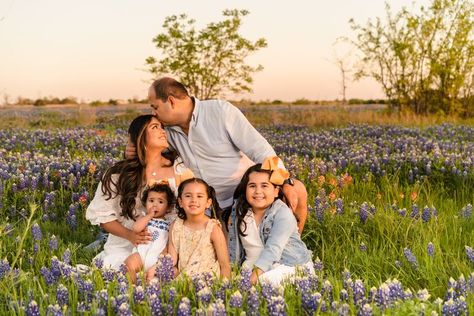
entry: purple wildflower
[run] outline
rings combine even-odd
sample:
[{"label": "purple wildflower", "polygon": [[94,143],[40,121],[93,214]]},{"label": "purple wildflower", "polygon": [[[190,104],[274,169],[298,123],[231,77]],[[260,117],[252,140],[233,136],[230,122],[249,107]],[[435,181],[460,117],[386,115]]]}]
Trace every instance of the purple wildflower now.
[{"label": "purple wildflower", "polygon": [[6,258],[0,261],[0,280],[7,274],[10,272],[11,268],[11,267],[8,260]]},{"label": "purple wildflower", "polygon": [[158,259],[156,267],[155,277],[156,277],[161,281],[159,282],[167,283],[174,279],[174,266],[173,261],[170,255],[168,254],[165,256],[160,256]]},{"label": "purple wildflower", "polygon": [[279,296],[272,296],[269,301],[267,305],[267,308],[269,315],[280,316],[284,316],[286,315],[284,298],[282,296],[278,295]]},{"label": "purple wildflower", "polygon": [[454,300],[453,299],[449,299],[443,304],[442,309],[442,315],[458,315],[458,311],[457,306]]},{"label": "purple wildflower", "polygon": [[244,293],[249,291],[252,285],[250,281],[251,273],[252,275],[252,270],[250,269],[243,268],[240,273],[240,275],[239,279],[240,279],[238,287],[240,291]]},{"label": "purple wildflower", "polygon": [[367,248],[367,246],[365,245],[366,244],[362,242],[359,246],[359,250],[363,252],[366,252]]},{"label": "purple wildflower", "polygon": [[[162,310],[162,304],[160,296],[155,293],[153,293],[148,297],[151,312],[153,316],[159,316],[163,315]],[[178,309],[178,315],[190,315],[188,314],[180,314],[180,309]],[[181,302],[185,299],[184,297]],[[181,304],[180,302],[180,308],[181,306],[182,302]]]},{"label": "purple wildflower", "polygon": [[197,296],[200,302],[201,302],[205,305],[207,305],[210,303],[211,297],[211,292],[210,290],[207,286],[197,292]]},{"label": "purple wildflower", "polygon": [[363,202],[359,209],[359,216],[362,223],[365,223],[369,215],[369,209],[368,211],[369,206],[367,202]]},{"label": "purple wildflower", "polygon": [[466,245],[465,248],[466,254],[468,258],[471,263],[474,263],[474,249],[471,247]]},{"label": "purple wildflower", "polygon": [[322,301],[322,296],[319,292],[311,293],[306,292],[302,294],[302,305],[305,310],[309,314],[314,314],[318,309]]},{"label": "purple wildflower", "polygon": [[33,234],[33,239],[36,241],[40,241],[42,238],[42,234],[41,229],[37,223],[35,223],[31,228],[32,236]]},{"label": "purple wildflower", "polygon": [[420,301],[424,302],[429,300],[427,299],[429,299],[431,295],[429,293],[427,289],[422,289],[424,290],[419,290],[417,293],[417,297]]},{"label": "purple wildflower", "polygon": [[353,296],[354,304],[360,306],[365,302],[365,287],[363,283],[360,279],[357,279],[354,283],[352,291],[353,292]]},{"label": "purple wildflower", "polygon": [[435,250],[434,246],[432,242],[429,242],[427,246],[427,252],[430,257],[433,257],[435,252]]},{"label": "purple wildflower", "polygon": [[49,306],[48,304],[47,313],[45,313],[49,316],[63,316],[63,313],[61,307],[57,304],[54,305],[50,304]]},{"label": "purple wildflower", "polygon": [[27,306],[26,311],[25,311],[27,316],[40,316],[40,312],[39,307],[36,301],[34,300],[32,300]]},{"label": "purple wildflower", "polygon": [[324,266],[323,265],[322,261],[321,261],[318,256],[315,261],[313,265],[315,270],[318,271],[322,271]]},{"label": "purple wildflower", "polygon": [[260,314],[259,311],[259,305],[260,305],[258,292],[257,292],[256,288],[252,286],[250,290],[249,291],[247,298],[247,304],[248,314],[251,315],[257,316]]},{"label": "purple wildflower", "polygon": [[185,297],[183,297],[180,302],[178,308],[177,312],[177,316],[190,316],[191,314],[191,304],[189,298]]},{"label": "purple wildflower", "polygon": [[229,306],[235,308],[240,308],[242,305],[243,301],[241,293],[237,290],[231,295],[229,303]]},{"label": "purple wildflower", "polygon": [[348,302],[349,298],[349,295],[346,289],[341,289],[339,294],[339,298],[341,302]]},{"label": "purple wildflower", "polygon": [[346,303],[344,303],[340,305],[337,310],[337,314],[340,316],[345,316],[350,315],[350,308],[348,304]]},{"label": "purple wildflower", "polygon": [[426,205],[423,209],[422,214],[422,220],[425,224],[426,223],[431,219],[431,209],[427,206]]},{"label": "purple wildflower", "polygon": [[473,208],[471,204],[468,204],[462,208],[461,212],[461,216],[465,218],[471,218],[472,216],[472,210]]},{"label": "purple wildflower", "polygon": [[134,302],[136,303],[140,303],[144,302],[145,298],[145,292],[142,286],[137,286],[135,287],[134,288]]},{"label": "purple wildflower", "polygon": [[340,215],[344,214],[344,210],[343,201],[341,198],[337,198],[334,202],[336,208],[336,212],[339,216]]},{"label": "purple wildflower", "polygon": [[358,315],[359,316],[371,316],[373,314],[372,309],[372,307],[368,304],[364,304],[361,310],[359,310]]},{"label": "purple wildflower", "polygon": [[70,264],[70,261],[71,253],[68,247],[64,252],[62,257],[62,261],[67,264]]},{"label": "purple wildflower", "polygon": [[118,316],[128,316],[132,315],[132,313],[129,304],[127,302],[123,302],[119,307],[117,313]]},{"label": "purple wildflower", "polygon": [[57,288],[56,295],[56,297],[57,301],[60,306],[69,305],[69,294],[68,290],[63,284],[59,284]]},{"label": "purple wildflower", "polygon": [[466,297],[468,293],[468,285],[465,279],[464,275],[461,275],[458,280],[456,289],[459,294],[459,295],[464,296]]},{"label": "purple wildflower", "polygon": [[418,219],[419,217],[419,209],[417,205],[418,204],[413,204],[412,207],[411,214],[410,212],[410,217],[414,219]]},{"label": "purple wildflower", "polygon": [[49,246],[50,250],[52,250],[53,251],[58,249],[58,240],[55,235],[52,235],[50,238],[49,242]]},{"label": "purple wildflower", "polygon": [[406,215],[406,211],[407,212],[406,208],[401,208],[403,209],[398,209],[398,214],[403,217],[407,216]]},{"label": "purple wildflower", "polygon": [[405,247],[404,249],[404,253],[405,257],[412,267],[416,269],[418,267],[418,263],[416,258],[412,252],[409,248]]}]

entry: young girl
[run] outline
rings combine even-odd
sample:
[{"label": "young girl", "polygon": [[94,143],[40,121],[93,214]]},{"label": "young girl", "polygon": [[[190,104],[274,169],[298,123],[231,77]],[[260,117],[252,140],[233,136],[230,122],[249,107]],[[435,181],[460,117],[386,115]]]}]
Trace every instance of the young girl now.
[{"label": "young girl", "polygon": [[161,254],[166,254],[168,238],[169,222],[165,217],[173,208],[175,197],[167,181],[162,180],[146,188],[142,197],[142,203],[146,208],[147,214],[137,219],[133,225],[132,230],[137,233],[143,231],[146,227],[152,238],[150,244],[141,244],[136,247],[136,251],[125,260],[130,279],[134,284],[136,280],[136,273],[143,268],[147,272],[146,279],[151,280],[154,276],[155,269],[152,269]]},{"label": "young girl", "polygon": [[247,170],[237,188],[234,196],[237,198],[235,206],[236,210],[230,224],[229,243],[237,243],[236,248],[235,258],[244,259],[243,267],[254,269],[251,278],[252,283],[256,283],[257,279],[266,280],[276,284],[295,273],[295,266],[304,265],[313,273],[312,254],[301,239],[298,230],[296,220],[291,210],[281,199],[281,186],[287,175],[273,163],[271,157],[262,164],[256,164]]},{"label": "young girl", "polygon": [[[168,251],[172,258],[175,265],[175,275],[184,274],[191,276],[201,273],[210,272],[223,277],[230,277],[230,265],[226,241],[219,222],[215,217],[220,211],[215,195],[215,190],[204,181],[197,178],[193,178],[184,181],[179,185],[178,192],[178,201],[177,205],[178,217],[171,226],[168,245]],[[205,214],[206,209],[211,208],[211,218]]]}]

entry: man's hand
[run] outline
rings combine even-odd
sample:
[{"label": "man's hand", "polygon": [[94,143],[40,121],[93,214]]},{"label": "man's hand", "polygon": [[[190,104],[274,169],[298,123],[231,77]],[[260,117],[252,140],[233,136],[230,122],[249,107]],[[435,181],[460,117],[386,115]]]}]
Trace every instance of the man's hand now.
[{"label": "man's hand", "polygon": [[140,244],[147,244],[150,240],[151,242],[151,236],[146,228],[142,231],[137,233],[132,230],[130,230],[128,240],[135,246],[139,245]]},{"label": "man's hand", "polygon": [[286,200],[293,212],[295,212],[298,204],[298,196],[295,187],[289,184],[284,184],[282,190]]},{"label": "man's hand", "polygon": [[137,157],[137,151],[135,146],[129,139],[126,146],[125,153],[125,158],[128,159],[132,159]]}]

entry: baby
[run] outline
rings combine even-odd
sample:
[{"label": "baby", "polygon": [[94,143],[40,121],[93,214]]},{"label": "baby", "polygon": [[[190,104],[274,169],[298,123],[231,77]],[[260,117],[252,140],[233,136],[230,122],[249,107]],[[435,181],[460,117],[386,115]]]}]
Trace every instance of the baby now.
[{"label": "baby", "polygon": [[153,267],[161,254],[166,254],[167,250],[169,223],[164,216],[174,208],[175,196],[167,182],[163,181],[147,187],[143,193],[142,202],[146,208],[147,214],[137,219],[133,226],[133,231],[140,232],[147,228],[152,238],[151,242],[147,244],[141,244],[137,246],[135,252],[130,255],[125,261],[130,279],[134,284],[136,281],[136,274],[143,269],[146,271],[146,279],[151,280],[154,276],[155,270]]}]

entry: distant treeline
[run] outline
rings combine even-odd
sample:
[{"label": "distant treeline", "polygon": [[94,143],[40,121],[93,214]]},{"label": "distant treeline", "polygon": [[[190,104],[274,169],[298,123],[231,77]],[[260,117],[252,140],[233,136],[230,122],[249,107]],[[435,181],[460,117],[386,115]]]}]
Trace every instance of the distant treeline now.
[{"label": "distant treeline", "polygon": [[[33,99],[18,97],[17,102],[9,103],[4,105],[32,105],[36,106],[55,105],[78,104],[87,104],[93,106],[115,105],[128,104],[145,104],[149,102],[147,99],[141,99],[133,98],[125,100],[121,99],[109,99],[108,101],[96,100],[89,102],[80,101],[75,97],[58,98],[56,97],[46,97],[35,99]],[[285,101],[277,99],[275,100],[265,100],[255,101],[244,99],[237,101],[233,101],[231,102],[237,105],[344,105],[367,104],[385,104],[388,102],[383,99],[350,99],[346,102],[339,100],[312,100],[304,98],[301,98],[294,101]]]}]

